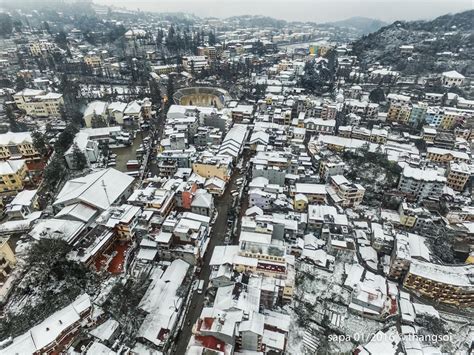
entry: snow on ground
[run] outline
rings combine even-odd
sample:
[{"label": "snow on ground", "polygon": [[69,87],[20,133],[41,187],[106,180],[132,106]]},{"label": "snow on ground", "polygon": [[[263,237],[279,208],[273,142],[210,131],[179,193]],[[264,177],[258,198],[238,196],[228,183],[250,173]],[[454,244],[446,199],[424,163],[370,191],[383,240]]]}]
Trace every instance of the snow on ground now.
[{"label": "snow on ground", "polygon": [[[344,271],[344,262],[338,260],[335,264],[334,272],[328,271],[318,268],[311,264],[300,262],[297,266],[297,277],[299,282],[296,292],[296,300],[292,307],[307,307],[307,312],[294,312],[291,308],[289,311],[292,317],[292,322],[288,344],[289,354],[296,354],[315,353],[308,350],[303,344],[303,338],[313,337],[320,341],[326,341],[327,350],[332,353],[350,352],[356,345],[351,340],[368,339],[379,330],[383,328],[386,324],[351,313],[348,309],[351,297],[351,292],[342,286],[345,278]],[[305,331],[311,328],[316,328],[323,323],[323,316],[326,326],[337,334],[347,335],[347,339],[341,338],[325,338],[322,333],[314,332],[308,335]],[[297,319],[302,315],[310,318],[306,320],[303,329]]]},{"label": "snow on ground", "polygon": [[307,263],[301,263],[298,273],[301,283],[297,288],[296,292],[303,302],[304,301],[313,304],[320,300],[324,300],[331,299],[348,305],[350,302],[350,291],[342,287],[344,275],[344,263],[336,261],[333,273],[319,268]]},{"label": "snow on ground", "polygon": [[449,337],[449,342],[452,347],[450,350],[453,352],[468,352],[469,348],[474,340],[474,326],[472,320],[467,315],[465,316],[457,315],[440,311],[440,318],[446,322],[445,328]]}]

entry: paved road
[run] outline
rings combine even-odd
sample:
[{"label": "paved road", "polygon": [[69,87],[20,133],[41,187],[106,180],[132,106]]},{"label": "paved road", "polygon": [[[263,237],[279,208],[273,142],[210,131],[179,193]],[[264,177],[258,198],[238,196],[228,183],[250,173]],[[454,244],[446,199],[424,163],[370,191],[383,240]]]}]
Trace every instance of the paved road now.
[{"label": "paved road", "polygon": [[[224,245],[224,241],[227,228],[227,219],[228,211],[232,204],[231,190],[235,189],[235,180],[241,176],[239,172],[235,170],[225,192],[220,198],[216,198],[215,205],[218,212],[218,216],[212,228],[209,245],[202,264],[202,269],[198,278],[206,280],[204,290],[207,288],[211,271],[209,264],[215,246]],[[192,328],[200,315],[205,301],[206,293],[198,294],[195,290],[190,292],[194,292],[182,330],[177,336],[176,344],[173,353],[177,355],[182,355],[186,353],[186,349],[190,339]]]}]

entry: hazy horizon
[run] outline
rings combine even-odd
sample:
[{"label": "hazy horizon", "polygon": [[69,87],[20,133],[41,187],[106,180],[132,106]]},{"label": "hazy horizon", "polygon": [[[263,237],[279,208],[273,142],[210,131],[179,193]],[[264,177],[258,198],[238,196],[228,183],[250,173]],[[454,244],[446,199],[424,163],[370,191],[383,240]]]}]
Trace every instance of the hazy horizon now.
[{"label": "hazy horizon", "polygon": [[94,0],[97,4],[120,7],[124,7],[131,10],[138,10],[160,12],[182,12],[194,14],[201,17],[217,17],[222,18],[239,15],[262,15],[292,21],[305,21],[326,22],[342,20],[352,17],[360,16],[373,18],[388,22],[392,22],[396,20],[406,20],[429,19],[449,13],[461,12],[472,9],[472,2],[468,0],[387,0],[247,0],[222,0],[218,2],[214,0],[141,0],[132,1],[128,0]]}]

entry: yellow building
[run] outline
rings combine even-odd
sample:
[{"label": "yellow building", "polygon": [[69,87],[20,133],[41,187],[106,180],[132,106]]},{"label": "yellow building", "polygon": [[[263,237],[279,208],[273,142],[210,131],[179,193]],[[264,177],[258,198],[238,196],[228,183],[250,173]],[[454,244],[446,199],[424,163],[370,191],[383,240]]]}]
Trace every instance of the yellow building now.
[{"label": "yellow building", "polygon": [[409,105],[403,104],[391,104],[387,113],[387,121],[397,121],[403,123],[407,123],[409,119],[411,111],[411,107]]},{"label": "yellow building", "polygon": [[403,202],[400,206],[399,208],[400,224],[407,227],[412,228],[415,224],[417,220],[417,209],[414,208],[410,208],[406,202]]},{"label": "yellow building", "polygon": [[423,127],[422,130],[422,139],[427,143],[433,144],[431,143],[433,143],[435,138],[436,138],[437,132],[438,131],[434,128],[430,127]]},{"label": "yellow building", "polygon": [[470,159],[468,154],[464,152],[463,152],[433,147],[427,149],[427,159],[433,162],[444,164],[446,164],[452,161],[460,163],[460,162],[469,163]]},{"label": "yellow building", "polygon": [[31,135],[29,132],[8,132],[0,135],[0,160],[7,160],[11,158],[16,159],[22,158],[27,159],[31,159],[35,158],[39,156],[39,154],[34,147]]},{"label": "yellow building", "polygon": [[16,263],[16,259],[14,254],[8,243],[8,237],[0,237],[0,283],[3,283],[8,277]]},{"label": "yellow building", "polygon": [[442,303],[454,305],[460,307],[472,307],[474,304],[474,284],[471,276],[474,270],[474,265],[470,264],[464,265],[443,265],[416,261],[412,261],[408,272],[403,283],[404,287],[414,291],[421,296],[429,298]]},{"label": "yellow building", "polygon": [[93,68],[97,68],[101,67],[102,63],[101,57],[93,53],[90,53],[85,56],[84,57],[84,63],[89,66]]},{"label": "yellow building", "polygon": [[349,182],[343,175],[335,175],[330,177],[330,184],[327,188],[328,193],[332,201],[337,204],[344,207],[348,207],[357,206],[361,204],[363,200],[365,193],[365,189],[362,185]]},{"label": "yellow building", "polygon": [[463,191],[465,186],[469,179],[471,174],[471,170],[469,166],[465,163],[455,163],[451,162],[448,169],[447,180],[447,185],[453,189],[457,191]]},{"label": "yellow building", "polygon": [[197,162],[193,163],[192,168],[193,172],[199,175],[207,178],[211,178],[216,177],[224,181],[229,181],[231,173],[230,165],[231,161],[227,159],[221,159],[213,157],[214,158],[207,158]]},{"label": "yellow building", "polygon": [[0,193],[3,192],[21,191],[24,187],[24,181],[26,177],[27,173],[27,169],[26,165],[25,160],[8,160],[0,162]]},{"label": "yellow building", "polygon": [[56,46],[53,42],[49,42],[45,40],[42,40],[30,43],[29,42],[28,48],[31,55],[36,56],[41,56],[50,53],[55,50]]},{"label": "yellow building", "polygon": [[373,127],[371,131],[369,140],[374,143],[380,144],[384,144],[387,142],[388,134],[388,129],[378,128]]},{"label": "yellow building", "polygon": [[25,89],[13,95],[16,106],[20,109],[25,111],[27,115],[38,117],[60,117],[61,113],[61,108],[64,104],[63,95],[61,94],[52,92],[48,93],[42,90],[29,89]]},{"label": "yellow building", "polygon": [[296,194],[294,198],[294,206],[295,210],[299,212],[303,212],[307,210],[308,202],[308,198],[303,194]]},{"label": "yellow building", "polygon": [[464,122],[464,116],[462,112],[450,110],[445,110],[440,124],[441,128],[448,130],[452,129],[458,122],[460,124]]}]

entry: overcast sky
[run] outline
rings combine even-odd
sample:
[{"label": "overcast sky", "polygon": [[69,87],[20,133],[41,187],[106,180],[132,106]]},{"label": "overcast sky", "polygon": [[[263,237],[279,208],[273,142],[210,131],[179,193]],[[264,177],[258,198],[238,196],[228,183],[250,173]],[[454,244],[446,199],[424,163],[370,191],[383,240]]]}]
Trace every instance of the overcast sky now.
[{"label": "overcast sky", "polygon": [[287,20],[297,20],[323,22],[345,19],[354,16],[362,16],[376,18],[389,22],[399,20],[430,19],[448,13],[453,13],[472,9],[473,0],[95,0],[96,3],[108,5],[122,6],[131,9],[137,9],[160,12],[186,12],[205,17],[211,16],[224,17],[249,14],[256,15],[264,15]]}]

